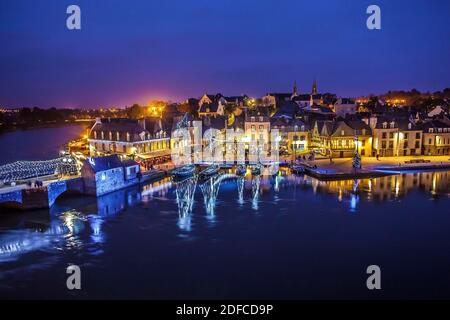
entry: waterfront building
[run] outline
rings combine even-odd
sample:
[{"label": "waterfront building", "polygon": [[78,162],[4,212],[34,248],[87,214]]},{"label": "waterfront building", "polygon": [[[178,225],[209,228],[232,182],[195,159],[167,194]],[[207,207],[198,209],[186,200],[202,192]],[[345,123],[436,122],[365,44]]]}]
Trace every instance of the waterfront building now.
[{"label": "waterfront building", "polygon": [[[354,118],[356,119],[339,119],[335,122],[329,138],[323,140],[326,142],[325,147],[328,147],[329,151],[329,155],[333,158],[353,157],[356,148],[361,156],[370,156],[372,151],[372,130],[366,123],[361,120]],[[328,126],[326,130],[330,130]]]},{"label": "waterfront building", "polygon": [[83,179],[84,191],[87,194],[98,196],[139,183],[140,177],[140,167],[138,163],[132,160],[121,161],[118,155],[108,155],[110,156],[92,157],[85,160],[81,169],[81,174]]},{"label": "waterfront building", "polygon": [[383,116],[379,117],[372,116],[369,120],[369,124],[373,131],[373,156],[407,156],[420,155],[422,150],[422,129],[409,119],[403,118],[396,118]]},{"label": "waterfront building", "polygon": [[141,156],[142,159],[151,159],[170,156],[170,132],[168,132],[168,126],[161,118],[146,118],[138,120],[119,118],[115,119],[109,118],[97,119],[90,131],[88,139],[89,147],[91,156],[117,154],[123,157],[130,156]]},{"label": "waterfront building", "polygon": [[245,134],[246,140],[249,144],[252,141],[264,141],[263,151],[269,151],[270,131],[270,116],[267,109],[263,107],[253,109],[248,110],[245,116],[244,130]]},{"label": "waterfront building", "polygon": [[304,152],[308,151],[309,143],[309,129],[306,123],[301,120],[297,118],[291,118],[287,116],[279,116],[271,119],[271,130],[275,129],[279,130],[280,136],[280,140],[279,144],[280,148],[280,153],[282,154],[286,153],[291,154],[300,154]]},{"label": "waterfront building", "polygon": [[436,119],[434,120],[430,120],[425,122],[420,126],[423,131],[423,155],[450,155],[450,124],[440,119]]}]

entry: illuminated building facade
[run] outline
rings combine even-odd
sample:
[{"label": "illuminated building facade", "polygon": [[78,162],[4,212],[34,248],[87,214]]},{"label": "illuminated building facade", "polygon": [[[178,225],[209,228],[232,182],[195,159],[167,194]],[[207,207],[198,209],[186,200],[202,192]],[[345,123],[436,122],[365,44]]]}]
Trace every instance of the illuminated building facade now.
[{"label": "illuminated building facade", "polygon": [[421,125],[421,129],[423,130],[423,155],[450,155],[450,124],[440,120],[431,120],[426,122]]},{"label": "illuminated building facade", "polygon": [[158,118],[150,118],[138,120],[120,118],[116,119],[109,118],[103,119],[98,118],[91,129],[88,138],[89,147],[91,156],[96,155],[118,154],[123,156],[144,154],[150,156],[162,156],[170,153],[170,133],[162,119]]}]

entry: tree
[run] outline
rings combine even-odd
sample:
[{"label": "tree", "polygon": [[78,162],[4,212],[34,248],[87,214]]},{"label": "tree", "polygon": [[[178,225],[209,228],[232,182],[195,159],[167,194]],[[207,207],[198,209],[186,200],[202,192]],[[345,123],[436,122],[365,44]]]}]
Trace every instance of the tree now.
[{"label": "tree", "polygon": [[361,158],[357,150],[355,150],[352,162],[352,166],[356,173],[356,169],[361,169]]},{"label": "tree", "polygon": [[177,106],[177,110],[180,112],[186,113],[190,113],[192,108],[191,109],[191,105],[188,103],[184,102],[182,103]]},{"label": "tree", "polygon": [[127,117],[133,119],[138,119],[144,116],[143,108],[140,105],[136,104],[134,104],[129,108],[127,108]]},{"label": "tree", "polygon": [[226,104],[225,109],[224,107],[224,111],[225,115],[230,115],[234,113],[234,112],[237,108],[238,107],[234,104]]},{"label": "tree", "polygon": [[146,115],[156,117],[161,117],[164,112],[165,111],[167,106],[167,102],[160,100],[152,100],[149,104],[146,111]]}]

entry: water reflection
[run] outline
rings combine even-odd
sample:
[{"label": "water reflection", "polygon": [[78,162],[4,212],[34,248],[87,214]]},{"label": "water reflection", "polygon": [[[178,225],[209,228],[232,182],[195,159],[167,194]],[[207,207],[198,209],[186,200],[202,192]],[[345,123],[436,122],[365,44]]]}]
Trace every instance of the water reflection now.
[{"label": "water reflection", "polygon": [[220,174],[209,178],[201,183],[200,187],[203,197],[206,214],[209,220],[214,221],[216,202],[220,187],[222,174]]},{"label": "water reflection", "polygon": [[194,202],[194,196],[198,178],[196,177],[189,178],[182,181],[175,182],[174,185],[175,187],[176,201],[178,208],[178,212],[179,216],[178,225],[182,230],[187,231],[191,231],[191,215]]},{"label": "water reflection", "polygon": [[[349,213],[358,212],[358,207],[365,201],[376,201],[380,202],[393,201],[406,196],[413,191],[425,193],[433,199],[443,196],[448,197],[450,189],[450,171],[436,172],[416,172],[371,179],[332,181],[319,181],[310,177],[293,175],[283,170],[276,177],[254,176],[239,177],[232,174],[220,174],[199,182],[196,176],[182,181],[173,181],[168,178],[145,186],[121,190],[97,198],[93,197],[75,198],[57,202],[50,211],[2,213],[0,220],[0,263],[17,259],[22,255],[33,252],[77,251],[92,255],[102,254],[101,248],[108,240],[108,233],[104,230],[110,220],[114,219],[128,209],[142,203],[155,209],[151,213],[162,214],[158,207],[164,202],[174,210],[168,213],[178,212],[178,217],[171,216],[181,231],[186,232],[194,232],[192,224],[194,201],[202,199],[203,205],[195,211],[195,215],[203,215],[216,223],[217,207],[218,200],[225,205],[234,206],[237,198],[240,207],[264,213],[264,200],[276,201],[282,206],[283,202],[295,198],[296,194],[309,191],[313,194],[322,194],[336,198],[336,203],[347,208]],[[241,210],[244,214],[249,211]]]},{"label": "water reflection", "polygon": [[245,178],[241,176],[239,176],[236,181],[237,185],[238,195],[238,203],[241,205],[245,204],[244,203],[244,188]]},{"label": "water reflection", "polygon": [[258,210],[258,203],[260,195],[261,176],[257,175],[252,178],[252,209],[257,210]]}]

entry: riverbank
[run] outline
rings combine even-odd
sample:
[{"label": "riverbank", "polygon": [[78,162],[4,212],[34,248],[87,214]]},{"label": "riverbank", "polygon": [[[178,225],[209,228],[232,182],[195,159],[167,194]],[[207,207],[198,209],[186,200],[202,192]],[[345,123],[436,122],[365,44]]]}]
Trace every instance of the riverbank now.
[{"label": "riverbank", "polygon": [[51,128],[42,128],[26,130],[16,130],[12,132],[4,133],[0,134],[0,148],[2,151],[0,158],[0,165],[10,163],[21,160],[26,161],[46,160],[58,157],[62,147],[69,141],[80,137],[85,133],[86,123],[76,123],[56,126]]},{"label": "riverbank", "polygon": [[[395,174],[402,171],[440,170],[450,170],[450,156],[409,156],[405,157],[385,157],[377,159],[374,157],[363,157],[361,162],[362,168],[355,170],[352,166],[352,158],[334,159],[330,162],[329,158],[311,161],[305,161],[308,167],[306,168],[305,173],[320,180],[340,180],[349,179],[372,178]],[[411,163],[411,160],[423,160],[426,162],[420,163]]]},{"label": "riverbank", "polygon": [[87,127],[95,121],[96,120],[89,120],[87,121],[84,120],[80,121],[74,121],[54,122],[50,122],[35,124],[23,125],[8,127],[0,127],[0,134],[10,133],[18,131],[23,131],[39,129],[47,129],[65,127],[63,126],[83,125]]}]

